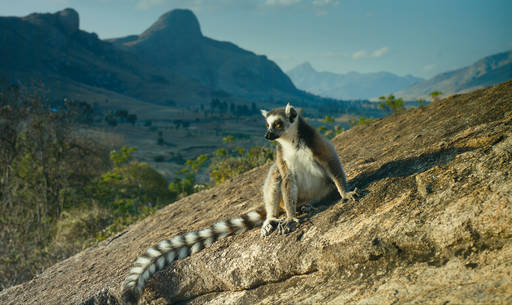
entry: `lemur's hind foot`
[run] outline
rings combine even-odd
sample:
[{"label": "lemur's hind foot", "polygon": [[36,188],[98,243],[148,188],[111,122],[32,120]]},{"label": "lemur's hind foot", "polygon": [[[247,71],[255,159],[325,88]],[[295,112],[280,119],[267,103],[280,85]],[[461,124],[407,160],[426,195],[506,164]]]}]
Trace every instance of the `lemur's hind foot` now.
[{"label": "lemur's hind foot", "polygon": [[296,230],[297,227],[300,222],[298,222],[300,221],[296,218],[287,219],[289,218],[284,218],[280,220],[278,224],[277,229],[278,234],[287,234]]},{"label": "lemur's hind foot", "polygon": [[353,191],[345,193],[345,197],[344,195],[342,199],[344,202],[345,200],[352,201],[357,201],[360,195],[358,188],[356,186]]}]

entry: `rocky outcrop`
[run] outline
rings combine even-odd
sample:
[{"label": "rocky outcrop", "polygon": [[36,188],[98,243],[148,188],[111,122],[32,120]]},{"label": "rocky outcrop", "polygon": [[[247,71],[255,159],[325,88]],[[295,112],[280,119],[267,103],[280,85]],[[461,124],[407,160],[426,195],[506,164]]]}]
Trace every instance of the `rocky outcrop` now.
[{"label": "rocky outcrop", "polygon": [[[158,273],[148,283],[142,300],[144,304],[186,303],[191,304],[494,304],[512,303],[512,81],[469,94],[455,96],[415,109],[356,127],[339,135],[334,142],[352,185],[363,191],[359,202],[324,202],[316,206],[311,215],[305,217],[297,230],[287,235],[273,235],[262,240],[257,229],[217,242],[209,248],[180,261]],[[0,292],[0,304],[116,304],[118,290],[134,259],[148,247],[175,234],[208,226],[219,219],[232,217],[261,204],[260,190],[268,165],[249,172],[220,186],[187,197],[161,210],[116,236],[53,266],[32,280]]]},{"label": "rocky outcrop", "polygon": [[48,30],[52,27],[55,26],[60,28],[64,34],[69,35],[73,34],[79,30],[79,17],[78,12],[71,8],[66,8],[65,10],[59,11],[54,14],[46,13],[45,14],[39,13],[34,13],[27,16],[21,19],[36,25],[44,27]]},{"label": "rocky outcrop", "polygon": [[63,31],[69,35],[79,30],[79,15],[74,9],[68,8],[57,13],[58,19]]}]

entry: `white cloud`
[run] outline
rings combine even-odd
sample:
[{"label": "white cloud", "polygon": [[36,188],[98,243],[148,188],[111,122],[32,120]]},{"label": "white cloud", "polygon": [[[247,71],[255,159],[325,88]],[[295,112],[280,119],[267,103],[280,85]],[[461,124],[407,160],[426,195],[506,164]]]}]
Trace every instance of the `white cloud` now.
[{"label": "white cloud", "polygon": [[369,58],[377,58],[382,56],[388,52],[389,50],[390,49],[386,46],[381,48],[373,51],[368,51],[364,49],[357,51],[352,54],[352,58],[358,60],[356,59]]},{"label": "white cloud", "polygon": [[330,5],[336,6],[339,5],[339,1],[333,0],[313,0],[312,3],[314,6],[319,7],[324,7]]},{"label": "white cloud", "polygon": [[370,56],[373,57],[380,57],[389,51],[389,48],[387,47],[383,47],[381,48],[376,50],[372,52]]},{"label": "white cloud", "polygon": [[368,53],[366,50],[362,49],[362,50],[357,51],[352,54],[352,58],[355,59],[360,59],[366,57],[367,57]]},{"label": "white cloud", "polygon": [[430,64],[423,67],[424,72],[425,71],[430,71],[434,69],[436,65],[434,64]]},{"label": "white cloud", "polygon": [[266,5],[277,6],[288,6],[297,4],[302,0],[266,0],[265,3]]}]

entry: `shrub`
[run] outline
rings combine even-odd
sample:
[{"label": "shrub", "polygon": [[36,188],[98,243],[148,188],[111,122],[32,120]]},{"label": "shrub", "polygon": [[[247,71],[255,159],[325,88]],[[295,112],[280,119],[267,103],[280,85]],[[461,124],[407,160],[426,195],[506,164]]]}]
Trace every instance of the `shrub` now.
[{"label": "shrub", "polygon": [[351,126],[364,125],[369,123],[373,121],[372,119],[367,118],[363,117],[359,117],[359,120],[355,120],[355,119],[349,121],[349,123]]},{"label": "shrub", "polygon": [[210,179],[214,181],[215,184],[220,184],[249,170],[255,167],[260,166],[273,159],[273,150],[269,148],[253,146],[249,151],[237,156],[231,156],[223,155],[215,159],[210,166]]},{"label": "shrub", "polygon": [[390,94],[387,96],[382,96],[378,98],[383,102],[380,102],[379,107],[380,108],[386,111],[389,111],[393,113],[393,114],[397,114],[402,112],[406,110],[405,109],[404,103],[402,98],[395,98],[394,94]]}]

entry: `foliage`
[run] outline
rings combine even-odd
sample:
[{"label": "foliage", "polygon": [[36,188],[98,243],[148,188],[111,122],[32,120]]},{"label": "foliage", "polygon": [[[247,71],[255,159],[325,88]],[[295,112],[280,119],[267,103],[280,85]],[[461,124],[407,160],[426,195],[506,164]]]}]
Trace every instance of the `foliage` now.
[{"label": "foliage", "polygon": [[[0,242],[0,289],[28,280],[49,266],[124,229],[128,225],[139,220],[180,197],[196,192],[208,186],[197,182],[205,170],[209,172],[212,183],[221,183],[245,171],[265,163],[273,158],[273,150],[265,147],[253,147],[248,150],[236,145],[234,136],[228,136],[223,139],[226,146],[209,155],[202,155],[194,159],[185,161],[185,166],[174,181],[168,184],[160,174],[145,163],[134,160],[135,148],[122,147],[113,151],[107,148],[113,144],[105,138],[84,136],[84,132],[73,132],[90,124],[93,113],[89,104],[65,101],[59,109],[53,108],[37,94],[22,93],[17,87],[0,87]],[[130,113],[120,110],[107,115],[106,121],[113,126],[124,120],[130,121]],[[179,121],[177,125],[186,128],[188,122]]]},{"label": "foliage", "polygon": [[63,211],[77,207],[89,200],[84,191],[84,186],[109,166],[108,152],[104,147],[93,140],[79,136],[73,132],[74,116],[71,102],[66,104],[58,111],[49,108],[39,95],[24,93],[19,88],[11,86],[3,86],[0,95],[0,239],[2,243],[0,250],[0,287],[5,287],[29,279],[36,273],[55,262],[59,254],[50,247],[56,228],[55,224]]},{"label": "foliage", "polygon": [[349,123],[351,126],[364,125],[369,123],[373,121],[374,120],[364,117],[359,117],[359,120],[357,120],[353,119],[349,121]]},{"label": "foliage", "polygon": [[223,142],[227,144],[231,144],[234,143],[235,139],[232,135],[228,135],[230,136],[227,136],[223,138]]},{"label": "foliage", "polygon": [[344,130],[341,126],[335,124],[335,120],[332,116],[328,115],[324,117],[324,119],[320,121],[327,124],[328,125],[322,125],[317,128],[324,136],[330,139],[333,138]]},{"label": "foliage", "polygon": [[122,165],[127,163],[133,159],[133,154],[136,150],[136,148],[135,147],[127,148],[126,146],[122,146],[119,152],[113,151],[110,154],[110,160],[114,163],[114,167],[118,167]]},{"label": "foliage", "polygon": [[198,173],[204,166],[209,160],[209,155],[204,154],[199,156],[194,160],[187,160],[185,163],[186,166],[179,173],[182,177],[175,178],[174,182],[171,182],[168,187],[169,191],[179,197],[182,197],[191,194],[205,187],[198,187],[196,181],[196,177]]},{"label": "foliage", "polygon": [[88,187],[88,192],[96,201],[101,209],[107,210],[112,219],[111,224],[100,232],[97,232],[97,240],[102,240],[112,234],[121,230],[126,226],[153,213],[155,210],[162,207],[176,199],[176,194],[171,192],[167,186],[167,181],[157,172],[146,163],[142,162],[132,161],[113,169],[103,174],[98,178],[93,180]]},{"label": "foliage", "polygon": [[128,115],[126,120],[130,123],[133,125],[131,126],[135,125],[135,124],[137,120],[137,115],[135,114],[130,114]]},{"label": "foliage", "polygon": [[390,94],[387,96],[382,96],[378,99],[382,101],[379,104],[379,108],[380,108],[386,111],[392,112],[393,114],[397,114],[402,112],[406,110],[405,109],[404,103],[402,98],[395,98],[394,94]]},{"label": "foliage", "polygon": [[0,243],[0,289],[28,280],[46,267],[120,231],[129,224],[142,218],[176,199],[177,193],[172,192],[164,178],[147,164],[132,160],[135,148],[122,147],[117,151],[109,152],[110,143],[97,142],[101,137],[91,138],[84,136],[82,132],[73,132],[83,127],[79,123],[88,124],[76,116],[75,103],[67,102],[57,111],[38,95],[21,92],[19,88],[11,86],[2,86],[0,92]]},{"label": "foliage", "polygon": [[426,100],[423,98],[419,98],[417,101],[418,105],[423,108],[426,104]]},{"label": "foliage", "polygon": [[[108,125],[114,127],[118,125],[119,123],[126,122],[135,125],[135,124],[137,120],[137,115],[135,114],[131,114],[125,109],[118,109],[118,110],[111,112],[105,116],[105,120]],[[148,121],[146,121],[145,124],[148,124]],[[147,125],[144,126],[150,126],[151,124]]]},{"label": "foliage", "polygon": [[442,91],[434,91],[429,94],[432,98],[433,101],[438,101],[443,93]]},{"label": "foliage", "polygon": [[210,179],[214,181],[215,184],[220,184],[253,168],[264,164],[273,158],[273,150],[266,147],[253,146],[247,152],[242,150],[234,151],[230,154],[222,154],[216,153],[217,156],[210,166]]},{"label": "foliage", "polygon": [[110,113],[105,118],[106,123],[110,126],[113,127],[117,126],[118,122],[114,114]]}]

